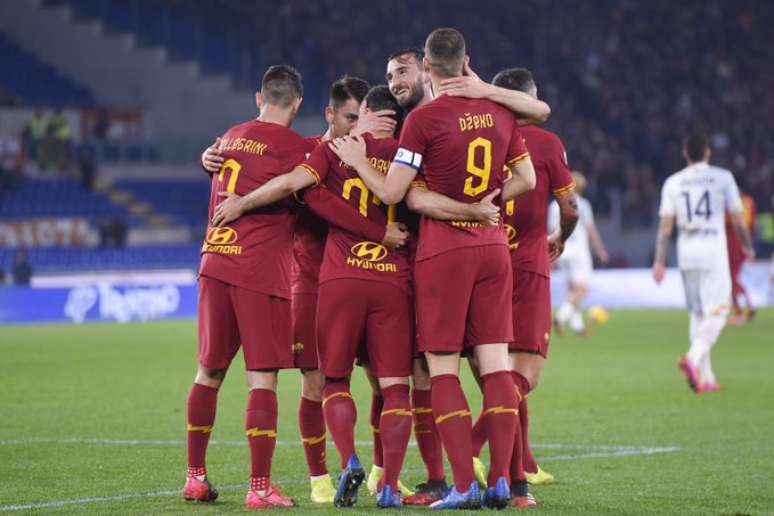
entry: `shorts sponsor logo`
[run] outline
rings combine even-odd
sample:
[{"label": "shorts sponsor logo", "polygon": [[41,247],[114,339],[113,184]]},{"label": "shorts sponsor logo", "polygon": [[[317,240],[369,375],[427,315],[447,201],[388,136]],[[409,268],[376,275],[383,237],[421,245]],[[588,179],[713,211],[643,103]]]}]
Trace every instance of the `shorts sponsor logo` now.
[{"label": "shorts sponsor logo", "polygon": [[373,242],[361,242],[351,247],[351,252],[354,257],[347,257],[347,263],[348,265],[368,270],[374,270],[378,272],[397,272],[397,266],[392,263],[379,263],[388,256],[388,251],[386,247],[380,244]]},{"label": "shorts sponsor logo", "polygon": [[240,255],[242,251],[242,246],[232,244],[238,241],[238,234],[233,228],[227,227],[213,227],[208,230],[205,243],[201,252],[210,252],[231,255]]}]

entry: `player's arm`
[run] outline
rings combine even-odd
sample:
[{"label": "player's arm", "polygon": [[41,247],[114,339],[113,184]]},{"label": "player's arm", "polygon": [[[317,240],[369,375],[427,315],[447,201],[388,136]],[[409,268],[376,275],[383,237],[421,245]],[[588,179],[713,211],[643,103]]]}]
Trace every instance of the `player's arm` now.
[{"label": "player's arm", "polygon": [[385,226],[376,223],[369,219],[358,214],[353,215],[353,208],[340,197],[323,187],[317,187],[303,191],[303,201],[313,213],[330,224],[336,226],[373,242],[379,242],[389,247],[395,248],[403,246],[409,235],[404,225],[400,223],[390,223]]},{"label": "player's arm", "polygon": [[406,204],[411,210],[431,218],[441,220],[454,220],[473,221],[488,225],[498,225],[500,218],[500,208],[493,201],[500,193],[499,189],[492,191],[478,203],[473,204],[463,203],[428,189],[424,183],[414,182],[406,195]]},{"label": "player's arm", "polygon": [[744,206],[742,202],[738,187],[733,177],[729,174],[725,192],[726,196],[726,207],[727,211],[731,217],[732,224],[743,245],[745,254],[748,259],[753,259],[755,256],[751,235],[744,218]]},{"label": "player's arm", "polygon": [[660,219],[654,256],[653,271],[653,276],[656,283],[660,284],[663,280],[666,270],[666,261],[669,244],[670,239],[674,230],[675,220],[675,215],[662,215]]},{"label": "player's arm", "polygon": [[211,174],[219,171],[224,162],[221,149],[220,150],[221,137],[217,137],[212,145],[204,150],[201,156],[200,163],[206,173]]},{"label": "player's arm", "polygon": [[751,235],[746,223],[745,222],[744,213],[740,211],[741,212],[730,212],[729,214],[731,218],[732,225],[736,233],[739,237],[742,243],[747,260],[751,260],[755,258],[755,253]]},{"label": "player's arm", "polygon": [[339,138],[329,143],[331,150],[344,162],[355,169],[370,190],[385,203],[389,205],[398,203],[403,199],[417,173],[415,168],[393,161],[386,176],[375,169],[371,166],[366,156],[366,148],[365,141],[359,136]]},{"label": "player's arm", "polygon": [[594,252],[602,264],[607,264],[609,261],[609,256],[600,234],[594,222],[590,221],[588,225],[589,236],[591,245]]},{"label": "player's arm", "polygon": [[469,67],[466,62],[463,76],[446,79],[442,81],[439,93],[470,98],[484,98],[502,105],[517,115],[520,125],[541,124],[549,118],[551,111],[548,104],[523,92],[498,87],[481,80]]},{"label": "player's arm", "polygon": [[554,195],[559,208],[559,227],[549,237],[549,256],[552,262],[560,257],[564,249],[565,243],[572,234],[577,224],[579,217],[578,203],[573,188],[570,188]]},{"label": "player's arm", "polygon": [[528,154],[526,154],[518,159],[514,162],[507,166],[513,176],[504,183],[502,199],[505,201],[509,201],[521,194],[534,189],[536,185],[536,176],[533,164]]},{"label": "player's arm", "polygon": [[249,211],[272,204],[318,182],[317,176],[311,172],[309,168],[299,165],[290,172],[273,178],[245,196],[240,196],[233,193],[222,192],[218,195],[226,197],[217,207],[213,216],[212,225],[217,226],[222,226],[240,217]]}]

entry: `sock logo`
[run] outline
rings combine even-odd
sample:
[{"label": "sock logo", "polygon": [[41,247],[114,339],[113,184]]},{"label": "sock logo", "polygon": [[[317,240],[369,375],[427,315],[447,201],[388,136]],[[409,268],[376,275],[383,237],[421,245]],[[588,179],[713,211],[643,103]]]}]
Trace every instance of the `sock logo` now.
[{"label": "sock logo", "polygon": [[257,427],[255,428],[251,428],[246,431],[246,435],[249,437],[255,437],[255,438],[264,436],[271,438],[276,438],[277,434],[276,433],[276,429],[272,430],[272,429],[261,430],[261,429]]}]

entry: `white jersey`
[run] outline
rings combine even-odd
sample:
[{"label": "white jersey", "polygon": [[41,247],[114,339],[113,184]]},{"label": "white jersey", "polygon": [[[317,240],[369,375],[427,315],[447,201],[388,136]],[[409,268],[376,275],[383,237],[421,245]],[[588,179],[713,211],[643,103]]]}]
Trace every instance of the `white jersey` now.
[{"label": "white jersey", "polygon": [[678,265],[681,270],[699,269],[708,270],[728,268],[728,257],[725,227],[726,212],[742,213],[742,203],[736,183],[730,171],[699,161],[670,176],[663,185],[661,202],[659,213],[660,217],[675,216],[678,233],[677,245]]},{"label": "white jersey", "polygon": [[[580,195],[576,195],[578,206],[579,218],[576,226],[573,232],[565,243],[565,247],[562,256],[572,259],[575,258],[591,260],[589,229],[594,223],[594,217],[590,202]],[[554,200],[549,209],[549,213],[548,222],[549,232],[553,232],[559,227],[560,217],[558,204]]]}]

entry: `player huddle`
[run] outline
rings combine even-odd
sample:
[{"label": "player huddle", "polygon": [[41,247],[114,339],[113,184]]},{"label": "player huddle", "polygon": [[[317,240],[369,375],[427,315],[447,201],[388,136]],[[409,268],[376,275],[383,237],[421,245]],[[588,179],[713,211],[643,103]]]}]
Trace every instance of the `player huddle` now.
[{"label": "player huddle", "polygon": [[[245,428],[251,456],[251,481],[245,504],[252,510],[295,505],[271,483],[271,465],[277,433],[277,370],[297,367],[303,374],[299,424],[310,475],[312,502],[354,506],[366,474],[354,442],[356,410],[349,385],[354,364],[361,365],[372,385],[373,466],[366,482],[381,508],[426,504],[436,509],[527,507],[535,505],[527,483],[551,480],[535,463],[528,446],[527,394],[536,387],[547,355],[551,328],[549,262],[559,256],[577,221],[577,204],[562,142],[554,134],[531,125],[545,120],[551,111],[538,97],[532,75],[524,69],[505,69],[488,85],[470,71],[463,36],[455,29],[437,29],[428,36],[424,50],[400,50],[387,59],[387,86],[370,86],[350,76],[334,83],[326,113],[327,133],[317,138],[303,138],[290,129],[303,97],[301,74],[286,64],[268,68],[256,97],[260,117],[230,129],[203,156],[203,165],[213,174],[208,227],[202,251],[199,310],[199,368],[188,402],[188,477],[183,493],[186,500],[215,500],[217,492],[207,479],[205,455],[215,418],[218,389],[237,350],[243,348],[249,390]],[[428,476],[413,492],[399,481],[412,427]],[[475,425],[459,380],[460,356],[467,357],[483,394],[483,410]],[[339,453],[342,472],[335,488],[325,458],[326,427]],[[548,236],[545,219],[552,195],[559,204],[559,231]],[[487,440],[491,451],[488,475],[478,456]],[[442,448],[451,466],[452,485],[447,487]]]}]

